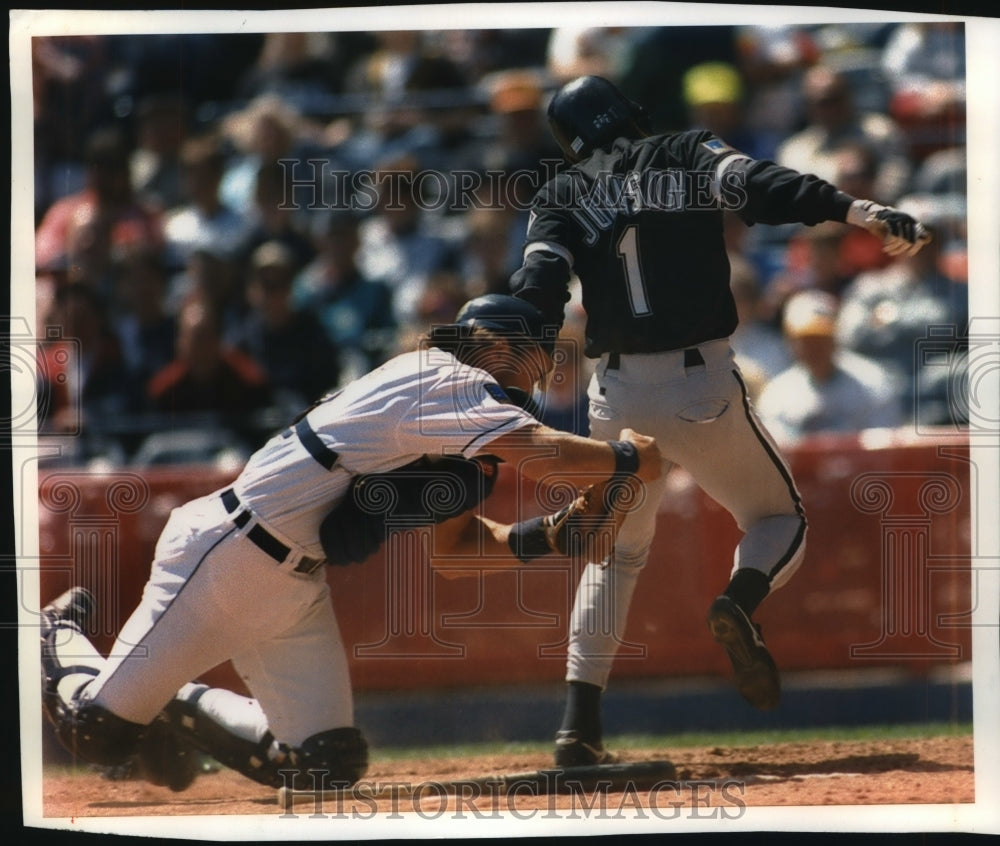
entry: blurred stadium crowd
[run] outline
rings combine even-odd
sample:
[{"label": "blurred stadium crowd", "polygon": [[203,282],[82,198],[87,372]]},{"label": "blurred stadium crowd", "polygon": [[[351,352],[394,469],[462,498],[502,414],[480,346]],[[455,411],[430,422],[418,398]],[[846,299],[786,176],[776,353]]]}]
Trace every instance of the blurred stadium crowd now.
[{"label": "blurred stadium crowd", "polygon": [[[563,164],[543,118],[547,97],[558,85],[584,72],[605,75],[650,110],[657,131],[708,128],[745,153],[825,177],[853,195],[895,205],[919,216],[934,232],[934,242],[913,258],[890,261],[868,233],[835,223],[811,227],[749,227],[727,212],[726,231],[742,323],[733,341],[760,409],[781,438],[882,426],[963,423],[955,396],[967,311],[964,29],[961,23],[870,23],[814,26],[613,28],[42,37],[33,39],[34,147],[39,422],[48,464],[148,465],[181,461],[238,461],[316,397],[409,347],[433,323],[448,321],[463,301],[484,292],[503,291],[518,265],[531,196]],[[544,403],[548,423],[585,432],[587,360],[568,354]],[[917,352],[928,338],[947,352],[922,364]],[[565,336],[582,334],[580,309],[571,303]]]}]

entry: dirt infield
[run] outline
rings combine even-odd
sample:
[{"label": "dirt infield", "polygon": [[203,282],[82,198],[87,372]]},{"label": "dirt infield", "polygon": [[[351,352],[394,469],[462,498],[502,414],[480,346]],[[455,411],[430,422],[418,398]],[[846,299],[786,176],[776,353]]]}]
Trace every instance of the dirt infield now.
[{"label": "dirt infield", "polygon": [[666,819],[686,808],[735,819],[748,807],[972,803],[975,797],[972,736],[908,740],[795,742],[744,747],[629,750],[623,761],[668,759],[676,765],[677,779],[639,787],[629,785],[575,794],[531,795],[516,785],[493,789],[477,786],[447,797],[444,782],[552,767],[549,757],[541,753],[380,761],[376,755],[356,797],[313,797],[284,810],[278,805],[277,794],[225,769],[202,776],[187,791],[176,793],[135,780],[109,780],[92,771],[47,770],[43,784],[44,816],[58,818],[205,815],[281,815],[371,818],[377,815],[414,813],[424,816],[460,811],[477,817],[527,813],[533,809],[560,809],[593,816],[636,813],[645,808]]}]

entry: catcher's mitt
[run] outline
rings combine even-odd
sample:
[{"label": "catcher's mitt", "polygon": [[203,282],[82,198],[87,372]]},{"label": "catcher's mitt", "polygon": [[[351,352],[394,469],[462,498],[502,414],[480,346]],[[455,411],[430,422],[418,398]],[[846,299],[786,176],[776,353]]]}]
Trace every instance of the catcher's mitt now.
[{"label": "catcher's mitt", "polygon": [[477,506],[493,489],[498,473],[498,460],[490,456],[473,459],[449,455],[426,455],[407,465],[384,473],[362,475],[354,479],[344,497],[323,520],[320,527],[320,541],[328,563],[342,566],[362,562],[379,549],[391,529],[405,529],[441,523]]},{"label": "catcher's mitt", "polygon": [[633,509],[641,492],[640,481],[630,476],[613,478],[585,489],[568,505],[556,513],[527,520],[512,526],[507,542],[515,556],[525,563],[550,553],[566,556],[583,557],[597,562],[609,555],[614,543],[614,535],[629,510]]}]

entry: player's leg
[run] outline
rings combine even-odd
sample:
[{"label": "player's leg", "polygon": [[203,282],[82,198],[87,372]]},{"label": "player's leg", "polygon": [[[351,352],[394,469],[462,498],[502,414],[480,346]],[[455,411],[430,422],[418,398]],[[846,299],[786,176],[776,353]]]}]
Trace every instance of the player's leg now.
[{"label": "player's leg", "polygon": [[634,511],[630,511],[618,531],[613,556],[603,561],[586,563],[578,585],[571,614],[566,679],[568,685],[566,706],[556,741],[556,763],[561,766],[583,765],[604,760],[600,711],[600,697],[605,688],[616,656],[625,640],[625,628],[640,573],[647,560],[655,531],[656,515],[666,484],[665,477],[645,486],[643,503]]},{"label": "player's leg", "polygon": [[[567,696],[562,722],[556,736],[555,763],[560,766],[577,766],[611,760],[603,748],[600,703],[615,658],[625,638],[624,631],[639,575],[647,560],[655,532],[658,507],[666,487],[668,467],[656,482],[644,486],[640,500],[629,511],[616,536],[613,555],[606,560],[586,562],[578,585],[571,614],[566,678]],[[629,402],[624,385],[617,386],[615,399],[624,404],[625,414],[606,404],[600,378],[595,375],[591,387],[591,437],[598,439],[616,439],[625,419],[643,433],[658,436],[649,429],[650,420],[644,429],[628,414]]]},{"label": "player's leg", "polygon": [[43,669],[43,703],[60,739],[76,758],[111,767],[134,760],[149,779],[178,789],[193,777],[193,758],[184,744],[175,744],[159,714],[181,684],[227,657],[220,649],[223,637],[199,636],[206,621],[219,622],[219,615],[196,583],[204,577],[211,554],[233,528],[220,520],[225,511],[206,499],[191,502],[173,512],[158,541],[154,563],[140,602],[122,629],[107,659],[100,655],[84,635],[85,625],[73,625],[72,614],[60,613],[61,597],[43,611],[42,653]]},{"label": "player's leg", "polygon": [[63,745],[80,759],[108,767],[128,764],[129,770],[155,784],[166,786],[173,790],[183,790],[193,781],[200,767],[197,751],[173,733],[165,716],[160,714],[147,725],[125,719],[104,707],[87,701],[85,692],[106,667],[107,661],[94,647],[86,636],[87,622],[94,609],[94,597],[82,587],[76,587],[54,600],[42,611],[42,688],[43,708]]},{"label": "player's leg", "polygon": [[731,513],[744,535],[736,550],[732,576],[748,570],[757,589],[749,589],[740,597],[751,612],[770,590],[784,584],[800,566],[805,551],[806,522],[802,503],[789,468],[776,445],[752,409],[740,374],[734,369],[718,379],[732,384],[732,401],[726,413],[709,425],[702,426],[690,441],[679,436],[671,446],[672,453],[680,456],[678,461],[689,470],[705,492]]},{"label": "player's leg", "polygon": [[744,535],[737,549],[729,583],[710,609],[707,621],[715,639],[728,651],[740,692],[753,706],[766,710],[777,706],[781,694],[778,671],[751,616],[770,591],[787,581],[801,563],[805,551],[806,523],[801,501],[787,464],[753,411],[737,368],[708,371],[698,377],[706,383],[697,390],[719,394],[729,391],[728,407],[718,418],[695,427],[677,427],[671,445],[671,454],[689,471],[704,491],[732,514]]},{"label": "player's leg", "polygon": [[353,723],[353,703],[346,655],[330,600],[323,570],[306,580],[288,575],[312,585],[311,598],[292,623],[269,638],[258,640],[233,657],[233,664],[256,698],[252,700],[229,691],[192,684],[184,688],[168,709],[180,731],[214,759],[265,785],[306,789],[347,786],[357,781],[367,769],[367,743]]},{"label": "player's leg", "polygon": [[[57,719],[57,732],[73,753],[85,760],[111,767],[139,755],[161,765],[177,735],[163,709],[186,683],[245,649],[248,642],[269,637],[286,627],[311,599],[270,557],[235,531],[218,497],[206,497],[175,510],[158,543],[152,570],[139,605],[121,630],[108,658],[102,661],[91,646],[86,674],[59,672],[67,681],[45,681],[48,714]],[[51,665],[72,666],[72,650],[83,652],[83,645],[77,642],[55,652]]]}]

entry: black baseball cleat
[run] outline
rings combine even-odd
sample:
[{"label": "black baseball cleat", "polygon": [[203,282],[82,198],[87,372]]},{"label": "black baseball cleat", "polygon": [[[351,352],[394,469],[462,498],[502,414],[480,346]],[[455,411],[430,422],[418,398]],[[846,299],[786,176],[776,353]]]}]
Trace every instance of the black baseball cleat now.
[{"label": "black baseball cleat", "polygon": [[714,638],[726,651],[734,669],[737,689],[746,701],[760,710],[771,710],[778,706],[780,699],[780,677],[774,661],[768,651],[760,633],[760,629],[732,599],[722,594],[714,601],[707,614],[707,623]]},{"label": "black baseball cleat", "polygon": [[575,730],[560,730],[556,733],[554,758],[555,766],[564,768],[618,763],[617,757],[605,750],[599,740],[592,743],[584,742]]},{"label": "black baseball cleat", "polygon": [[43,641],[54,628],[67,623],[82,632],[86,626],[94,610],[96,603],[92,594],[85,588],[77,586],[69,589],[44,607],[41,612],[42,621],[41,636]]}]

